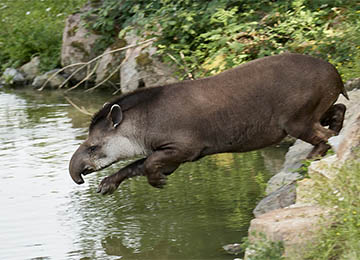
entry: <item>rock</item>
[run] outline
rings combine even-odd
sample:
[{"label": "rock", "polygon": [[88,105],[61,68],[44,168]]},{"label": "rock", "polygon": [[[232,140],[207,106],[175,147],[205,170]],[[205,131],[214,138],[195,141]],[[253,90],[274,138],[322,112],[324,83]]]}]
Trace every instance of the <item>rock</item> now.
[{"label": "rock", "polygon": [[285,256],[291,255],[291,257],[300,253],[300,255],[305,246],[312,241],[322,226],[317,224],[328,215],[328,211],[324,211],[324,209],[317,206],[305,206],[301,207],[297,207],[275,210],[262,215],[252,220],[249,231],[249,239],[251,243],[255,243],[261,233],[263,235],[270,241],[282,241],[285,249]]},{"label": "rock", "polygon": [[48,84],[47,82],[46,88],[56,88],[60,86],[66,79],[60,74],[58,74],[54,77],[51,80],[50,78],[54,75],[53,74],[57,72],[58,70],[59,69],[55,69],[44,74],[36,77],[33,82],[32,85],[33,87],[38,88],[42,87],[42,86],[49,78]]},{"label": "rock", "polygon": [[[61,63],[63,67],[71,64],[83,62],[87,62],[96,57],[100,53],[95,53],[95,44],[100,36],[93,33],[84,27],[84,22],[82,19],[82,15],[92,8],[88,4],[78,13],[73,14],[67,17],[63,34],[61,54]],[[86,77],[87,68],[84,69],[75,74],[72,78],[77,81],[80,81]],[[75,71],[79,67],[73,67],[66,70],[66,73],[70,74]],[[95,67],[95,64],[91,65]]]},{"label": "rock", "polygon": [[243,248],[242,248],[241,244],[237,243],[232,244],[224,245],[223,248],[227,253],[235,255],[241,254],[243,252]]},{"label": "rock", "polygon": [[293,182],[284,186],[283,186],[270,194],[263,199],[258,203],[256,207],[253,211],[253,214],[257,217],[263,214],[271,211],[277,209],[283,208],[291,205],[295,203],[296,201],[296,184],[294,180]]},{"label": "rock", "polygon": [[[120,84],[120,70],[119,66],[124,59],[124,51],[119,51],[121,52],[117,52],[104,55],[99,61],[99,63],[95,73],[96,75],[96,79],[95,84],[97,84],[101,83],[105,80],[112,74],[113,74],[110,78],[105,84]],[[104,53],[103,54],[107,53],[115,49],[117,49],[125,46],[127,42],[123,41],[120,40],[112,46],[106,49]]]},{"label": "rock", "polygon": [[285,161],[281,171],[277,174],[272,177],[268,182],[266,190],[266,194],[270,194],[283,186],[291,183],[298,179],[301,179],[303,176],[295,171],[301,166],[303,161],[311,150],[313,146],[300,140],[297,140],[294,145],[290,147],[285,157]]},{"label": "rock", "polygon": [[34,78],[40,74],[40,58],[37,56],[33,58],[32,57],[31,61],[25,64],[21,67],[20,66],[20,71],[25,75],[25,79],[28,81],[32,81]]},{"label": "rock", "polygon": [[[153,41],[148,43],[126,50],[124,61],[120,71],[121,84],[121,91],[124,93],[132,91],[141,87],[159,86],[172,83],[179,81],[174,76],[175,69],[167,64],[162,63],[156,55],[156,49],[153,45]],[[129,32],[125,38],[128,45],[135,44],[143,40],[133,32]]]},{"label": "rock", "polygon": [[360,78],[354,78],[356,79],[351,79],[347,81],[344,85],[345,85],[346,90],[350,91],[356,89],[360,89]]},{"label": "rock", "polygon": [[360,104],[357,109],[355,114],[349,119],[349,125],[342,134],[344,136],[342,140],[343,140],[339,145],[337,150],[336,153],[339,159],[343,162],[350,159],[354,159],[355,157],[359,155],[360,139]]},{"label": "rock", "polygon": [[25,84],[25,77],[17,70],[13,68],[7,68],[4,72],[1,78],[1,80],[2,84],[7,85],[17,86],[21,86]]}]

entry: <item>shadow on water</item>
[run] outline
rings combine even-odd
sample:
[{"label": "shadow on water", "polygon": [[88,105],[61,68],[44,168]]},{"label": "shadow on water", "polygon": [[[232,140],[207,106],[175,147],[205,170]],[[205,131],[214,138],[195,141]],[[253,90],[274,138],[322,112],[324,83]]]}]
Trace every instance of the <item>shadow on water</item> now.
[{"label": "shadow on water", "polygon": [[[168,183],[164,189],[159,190],[148,185],[144,177],[126,180],[112,196],[101,196],[95,192],[98,184],[104,176],[108,175],[130,162],[121,162],[101,172],[86,176],[84,185],[78,186],[72,182],[67,172],[68,161],[80,142],[85,138],[90,118],[70,106],[60,92],[46,92],[22,91],[10,92],[2,91],[0,95],[0,163],[2,167],[0,174],[0,202],[2,206],[0,217],[0,240],[5,242],[0,243],[0,258],[13,259],[164,259],[234,259],[220,250],[222,245],[241,241],[242,237],[246,236],[249,223],[252,217],[252,210],[263,194],[266,182],[271,176],[281,166],[286,148],[270,148],[242,154],[220,154],[204,158],[198,162],[184,164],[168,178]],[[91,112],[95,112],[111,96],[107,93],[98,93],[90,95],[75,92],[70,96],[73,102]]]}]

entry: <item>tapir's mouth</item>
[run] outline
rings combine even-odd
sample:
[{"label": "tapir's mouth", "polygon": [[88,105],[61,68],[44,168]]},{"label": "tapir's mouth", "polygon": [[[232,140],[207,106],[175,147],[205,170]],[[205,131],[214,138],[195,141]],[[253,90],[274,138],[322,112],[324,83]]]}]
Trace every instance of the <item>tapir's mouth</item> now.
[{"label": "tapir's mouth", "polygon": [[80,185],[81,184],[83,184],[85,182],[82,176],[85,176],[91,173],[100,171],[110,166],[110,165],[106,166],[105,166],[101,168],[94,170],[96,169],[88,168],[84,169],[77,177],[75,180],[74,178],[74,182]]},{"label": "tapir's mouth", "polygon": [[78,175],[76,179],[74,179],[74,182],[78,184],[79,184],[79,185],[84,183],[84,180],[82,176],[88,175],[89,174],[95,171],[91,169],[86,169],[84,170]]}]

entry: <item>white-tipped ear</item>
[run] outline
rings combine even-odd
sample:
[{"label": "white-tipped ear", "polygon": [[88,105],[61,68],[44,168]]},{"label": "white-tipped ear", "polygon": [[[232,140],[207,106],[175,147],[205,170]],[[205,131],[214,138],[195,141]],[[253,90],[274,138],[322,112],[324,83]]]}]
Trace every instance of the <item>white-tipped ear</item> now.
[{"label": "white-tipped ear", "polygon": [[121,122],[123,118],[123,115],[121,107],[117,104],[114,104],[111,108],[109,115],[109,119],[111,120],[114,128],[116,128]]}]

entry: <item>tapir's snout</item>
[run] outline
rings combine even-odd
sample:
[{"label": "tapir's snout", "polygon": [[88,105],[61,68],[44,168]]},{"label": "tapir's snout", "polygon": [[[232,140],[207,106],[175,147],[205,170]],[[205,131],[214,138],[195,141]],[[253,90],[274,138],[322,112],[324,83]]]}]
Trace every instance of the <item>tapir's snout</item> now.
[{"label": "tapir's snout", "polygon": [[70,175],[74,182],[78,184],[83,184],[84,180],[82,176],[90,173],[94,171],[90,165],[89,162],[88,158],[89,158],[88,154],[86,152],[86,147],[83,146],[85,145],[80,145],[80,146],[73,155],[70,161],[69,168]]}]

